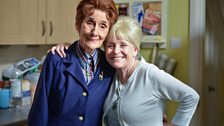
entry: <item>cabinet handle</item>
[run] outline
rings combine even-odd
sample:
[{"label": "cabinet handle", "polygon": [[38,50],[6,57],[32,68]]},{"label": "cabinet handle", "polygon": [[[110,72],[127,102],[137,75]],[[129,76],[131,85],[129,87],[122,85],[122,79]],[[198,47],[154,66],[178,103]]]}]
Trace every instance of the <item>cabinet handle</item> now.
[{"label": "cabinet handle", "polygon": [[46,22],[42,21],[42,36],[46,35],[45,34],[45,23]]},{"label": "cabinet handle", "polygon": [[52,21],[49,22],[50,26],[50,34],[48,35],[52,36],[53,32],[53,26]]}]

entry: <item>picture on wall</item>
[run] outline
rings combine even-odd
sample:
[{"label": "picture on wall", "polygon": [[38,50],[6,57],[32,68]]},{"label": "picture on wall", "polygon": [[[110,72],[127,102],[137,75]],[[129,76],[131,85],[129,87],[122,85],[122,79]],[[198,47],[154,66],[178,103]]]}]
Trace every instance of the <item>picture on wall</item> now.
[{"label": "picture on wall", "polygon": [[144,6],[145,13],[143,18],[142,29],[144,34],[151,35],[161,35],[161,13],[162,15],[161,6],[161,2],[148,2],[143,4]]},{"label": "picture on wall", "polygon": [[166,35],[167,11],[167,1],[165,0],[132,0],[134,1],[126,0],[116,0],[117,9],[118,9],[119,16],[123,15],[132,17],[138,21],[142,29],[143,34],[143,38],[142,42],[151,43],[151,42],[162,43],[166,41]]},{"label": "picture on wall", "polygon": [[161,7],[161,2],[134,2],[132,6],[133,18],[134,18],[138,21],[142,28],[143,33],[146,35],[161,35],[161,16],[162,12]]}]

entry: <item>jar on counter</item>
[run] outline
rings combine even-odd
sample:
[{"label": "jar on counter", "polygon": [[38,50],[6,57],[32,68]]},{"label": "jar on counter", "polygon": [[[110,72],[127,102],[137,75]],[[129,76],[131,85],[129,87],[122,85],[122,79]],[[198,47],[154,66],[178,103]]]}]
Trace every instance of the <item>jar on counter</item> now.
[{"label": "jar on counter", "polygon": [[29,105],[31,102],[31,86],[29,81],[24,79],[20,81],[22,81],[22,106],[27,105]]},{"label": "jar on counter", "polygon": [[39,72],[33,72],[35,73],[30,73],[25,75],[24,78],[24,79],[29,80],[30,84],[31,94],[31,103],[33,101],[36,89],[36,88],[40,74]]},{"label": "jar on counter", "polygon": [[8,108],[10,104],[10,92],[8,88],[0,88],[0,108]]}]

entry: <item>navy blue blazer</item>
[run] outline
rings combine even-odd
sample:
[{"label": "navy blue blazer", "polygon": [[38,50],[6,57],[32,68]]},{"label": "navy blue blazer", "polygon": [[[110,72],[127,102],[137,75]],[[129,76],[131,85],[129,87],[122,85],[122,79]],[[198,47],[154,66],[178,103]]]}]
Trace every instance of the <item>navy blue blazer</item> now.
[{"label": "navy blue blazer", "polygon": [[94,77],[88,85],[86,85],[84,77],[82,73],[81,67],[75,50],[76,48],[77,42],[74,42],[66,52],[66,58],[61,58],[57,55],[53,55],[52,53],[48,53],[44,62],[41,73],[38,83],[34,99],[28,118],[28,125],[31,126],[101,126],[101,122],[102,118],[104,101],[106,97],[115,72],[115,70],[107,63],[104,52],[100,49],[100,60]]}]

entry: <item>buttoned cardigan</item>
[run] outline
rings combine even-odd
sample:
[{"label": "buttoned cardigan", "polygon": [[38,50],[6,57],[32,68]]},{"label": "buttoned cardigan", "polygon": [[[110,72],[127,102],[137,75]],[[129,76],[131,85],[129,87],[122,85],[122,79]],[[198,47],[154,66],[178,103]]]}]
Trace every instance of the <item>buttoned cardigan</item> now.
[{"label": "buttoned cardigan", "polygon": [[173,123],[179,126],[187,126],[189,125],[196,108],[199,101],[199,96],[195,90],[169,74],[160,69],[156,66],[152,64],[147,63],[142,60],[123,86],[120,88],[121,83],[118,78],[117,74],[115,74],[114,80],[107,97],[104,107],[104,111],[103,122],[105,126],[111,126],[109,122],[116,121],[115,117],[110,118],[115,120],[111,120],[107,118],[107,114],[113,107],[115,103],[117,104],[115,109],[117,109],[117,120],[121,126],[163,126],[162,122],[164,113],[164,102],[167,100],[175,101],[180,103],[175,115],[172,120]]}]

